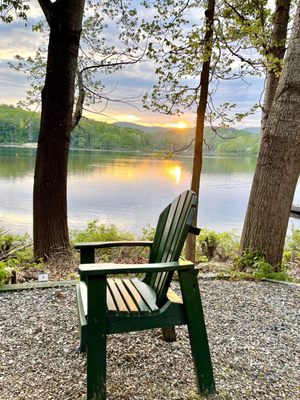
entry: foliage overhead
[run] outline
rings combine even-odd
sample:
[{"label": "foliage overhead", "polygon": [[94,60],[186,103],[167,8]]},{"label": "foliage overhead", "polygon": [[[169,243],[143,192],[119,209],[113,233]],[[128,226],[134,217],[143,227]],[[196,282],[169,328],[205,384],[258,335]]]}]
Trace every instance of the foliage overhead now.
[{"label": "foliage overhead", "polygon": [[[157,81],[154,85],[152,91],[144,96],[144,108],[168,114],[178,114],[187,109],[195,110],[199,100],[201,65],[208,55],[204,45],[206,0],[143,0],[139,2],[118,0],[100,2],[89,0],[86,4],[82,33],[81,48],[78,63],[77,96],[82,96],[85,106],[89,108],[96,103],[100,106],[100,113],[104,113],[109,103],[117,101],[137,107],[136,103],[141,99],[141,92],[133,99],[117,94],[117,79],[115,88],[111,91],[105,89],[105,75],[115,73],[122,68],[138,63],[146,57],[154,62]],[[269,50],[277,44],[271,42],[272,28],[274,13],[267,0],[231,0],[217,0],[214,27],[214,36],[207,121],[212,127],[229,126],[255,111],[258,105],[254,105],[248,112],[235,112],[236,104],[216,104],[213,100],[213,96],[223,81],[240,79],[263,74],[267,70],[273,70],[279,75],[282,64]],[[37,49],[36,56],[24,58],[19,54],[11,65],[15,69],[26,73],[31,84],[26,100],[19,104],[30,108],[39,101],[45,73],[46,57],[46,45],[44,44]],[[0,4],[0,14],[3,21],[10,22],[17,18],[28,18],[29,1],[16,1],[2,0]],[[31,28],[43,35],[46,43],[50,31],[45,21],[35,21]]]},{"label": "foliage overhead", "polygon": [[[134,35],[126,35],[136,24],[136,11],[130,7],[131,0],[119,2],[106,0],[102,2],[88,0],[86,4],[85,15],[82,28],[76,87],[77,101],[77,108],[80,101],[80,106],[89,107],[96,103],[100,106],[100,113],[104,112],[110,101],[132,104],[134,106],[139,97],[133,98],[117,94],[117,79],[113,90],[106,90],[103,81],[105,75],[109,75],[127,66],[135,64],[142,59],[145,50],[136,41]],[[20,55],[15,55],[15,61],[9,63],[11,67],[18,71],[25,73],[31,83],[31,87],[27,92],[27,98],[18,104],[29,109],[40,104],[40,94],[44,83],[47,53],[47,44],[50,30],[46,20],[32,21],[25,13],[24,15],[31,24],[32,30],[43,36],[43,44],[37,48],[35,56],[24,57]],[[12,2],[7,0],[5,9],[0,10],[2,18],[10,22],[14,20],[13,11],[17,11],[19,7],[25,7],[24,2],[20,1]]]},{"label": "foliage overhead", "polygon": [[20,19],[27,20],[27,14],[30,8],[28,0],[0,0],[0,18],[3,22],[8,23],[12,22],[15,19]]},{"label": "foliage overhead", "polygon": [[[157,81],[150,94],[144,97],[145,107],[160,112],[168,114],[175,114],[182,113],[186,109],[195,111],[199,102],[201,66],[208,56],[204,43],[205,27],[205,15],[204,10],[208,1],[179,0],[175,2],[168,0],[144,0],[143,5],[152,11],[153,19],[143,19],[142,30],[150,37],[147,54],[156,64]],[[217,0],[214,25],[214,37],[211,56],[210,87],[207,120],[213,126],[228,126],[255,111],[257,104],[246,113],[235,113],[235,104],[226,103],[215,106],[213,96],[223,81],[240,79],[244,80],[249,76],[259,76],[270,69],[276,70],[276,73],[280,73],[282,62],[274,57],[270,51],[272,45],[276,47],[276,43],[271,43],[272,30],[275,10],[270,8],[267,0],[234,0],[230,1],[222,0]]]}]

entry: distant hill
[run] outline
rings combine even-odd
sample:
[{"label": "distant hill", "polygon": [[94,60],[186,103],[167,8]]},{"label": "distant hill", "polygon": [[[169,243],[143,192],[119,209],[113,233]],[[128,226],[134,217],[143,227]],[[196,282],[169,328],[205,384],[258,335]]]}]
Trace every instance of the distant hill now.
[{"label": "distant hill", "polygon": [[[187,133],[194,132],[196,127],[190,128],[181,129],[177,128],[168,128],[156,126],[146,126],[140,125],[136,123],[124,122],[116,122],[111,125],[115,125],[119,127],[123,127],[142,130],[142,131],[147,132],[153,133],[156,132],[163,132],[168,133],[176,131],[175,130],[183,133]],[[253,134],[259,134],[260,130],[260,127],[245,127],[247,128],[238,129],[230,128],[230,132],[233,129],[239,132],[245,132]],[[210,130],[210,126],[206,126],[205,131]],[[228,128],[222,128],[221,131],[223,131],[227,129]]]},{"label": "distant hill", "polygon": [[260,127],[246,127],[248,128],[244,128],[241,130],[248,132],[252,134],[259,134],[260,132]]},{"label": "distant hill", "polygon": [[175,132],[183,134],[194,132],[195,128],[170,128],[158,126],[146,126],[134,123],[126,122],[116,122],[111,125],[115,125],[115,126],[128,128],[141,130],[141,131],[149,133],[164,133],[169,134],[173,132],[174,133]]},{"label": "distant hill", "polygon": [[160,132],[163,128],[154,126],[150,126],[150,127],[137,124],[128,122],[116,122],[111,125],[113,125],[124,128],[138,129],[143,131],[146,132]]}]

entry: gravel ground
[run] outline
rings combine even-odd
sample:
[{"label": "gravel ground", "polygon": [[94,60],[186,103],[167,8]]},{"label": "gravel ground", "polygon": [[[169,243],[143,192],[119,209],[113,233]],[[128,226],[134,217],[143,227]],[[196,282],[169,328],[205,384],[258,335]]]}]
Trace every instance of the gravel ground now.
[{"label": "gravel ground", "polygon": [[[212,281],[201,281],[200,286],[203,301],[214,368],[217,391],[210,399],[280,399],[295,400],[300,398],[299,345],[299,308],[300,293],[299,286],[289,286],[267,283]],[[0,399],[75,400],[85,398],[85,374],[86,356],[76,352],[79,342],[74,287],[0,293]],[[107,382],[108,399],[134,399],[139,400],[164,399],[193,400],[197,399],[193,368],[186,327],[179,327],[177,331],[177,342],[169,344],[162,341],[159,329],[122,335],[114,335],[109,338]]]}]

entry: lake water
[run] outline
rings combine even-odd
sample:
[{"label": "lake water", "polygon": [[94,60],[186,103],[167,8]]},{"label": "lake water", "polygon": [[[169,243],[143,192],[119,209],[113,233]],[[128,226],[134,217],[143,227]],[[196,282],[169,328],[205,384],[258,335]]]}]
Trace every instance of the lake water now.
[{"label": "lake water", "polygon": [[[160,212],[173,198],[190,186],[192,157],[182,157],[170,160],[159,160],[141,154],[110,153],[95,151],[72,150],[70,154],[68,186],[68,202],[69,228],[84,228],[87,222],[96,219],[101,223],[109,223],[141,235],[142,229],[148,224],[155,226]],[[235,229],[241,231],[256,161],[252,158],[205,157],[201,184],[198,226],[220,231]],[[12,147],[0,147],[0,226],[17,233],[32,232],[32,195],[35,149]],[[298,183],[294,201],[300,205],[300,184]],[[300,220],[290,219],[291,224],[300,229]]]}]

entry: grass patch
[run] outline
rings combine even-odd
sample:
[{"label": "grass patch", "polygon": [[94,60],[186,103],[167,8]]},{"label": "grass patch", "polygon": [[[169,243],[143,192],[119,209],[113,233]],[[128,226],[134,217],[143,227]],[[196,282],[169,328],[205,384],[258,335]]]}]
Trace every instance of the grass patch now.
[{"label": "grass patch", "polygon": [[275,271],[273,266],[267,262],[265,256],[261,251],[248,249],[242,253],[239,257],[237,257],[233,265],[232,275],[242,279],[246,279],[247,274],[251,280],[251,277],[256,280],[267,279],[271,279],[281,281],[293,281],[293,277],[289,276],[287,266],[283,264]]}]

